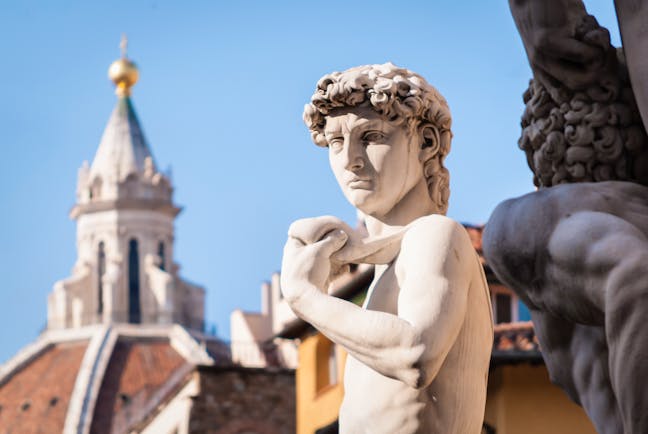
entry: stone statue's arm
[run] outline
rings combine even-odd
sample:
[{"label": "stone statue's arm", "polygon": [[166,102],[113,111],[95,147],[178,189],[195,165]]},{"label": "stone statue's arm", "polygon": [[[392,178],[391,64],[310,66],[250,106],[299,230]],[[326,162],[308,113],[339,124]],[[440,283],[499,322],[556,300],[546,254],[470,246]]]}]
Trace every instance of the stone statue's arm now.
[{"label": "stone statue's arm", "polygon": [[282,270],[282,289],[287,300],[297,315],[310,323],[333,341],[346,349],[352,356],[383,375],[400,380],[412,387],[421,388],[431,384],[459,332],[465,315],[468,289],[475,264],[474,252],[467,235],[461,226],[449,219],[439,216],[423,218],[409,229],[403,240],[401,253],[395,265],[400,287],[398,302],[398,315],[363,309],[349,302],[325,294],[324,290],[328,269],[329,257],[344,245],[347,236],[342,232],[332,232],[321,241],[307,245],[289,240],[286,246]]},{"label": "stone statue's arm", "polygon": [[599,70],[605,60],[604,53],[593,41],[579,40],[575,37],[576,29],[582,22],[587,13],[582,0],[509,0],[510,9],[526,50],[530,65],[536,78],[542,81],[546,87],[556,86],[556,81],[574,90],[585,88],[599,78]]}]

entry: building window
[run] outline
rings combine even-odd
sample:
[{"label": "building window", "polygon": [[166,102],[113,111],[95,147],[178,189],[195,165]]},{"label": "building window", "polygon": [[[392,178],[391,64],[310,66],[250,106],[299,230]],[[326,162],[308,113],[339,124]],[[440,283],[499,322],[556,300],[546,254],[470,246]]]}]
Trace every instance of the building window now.
[{"label": "building window", "polygon": [[511,308],[512,310],[511,296],[507,294],[500,294],[495,295],[496,301],[496,317],[497,323],[512,322],[512,315]]},{"label": "building window", "polygon": [[105,246],[103,241],[98,244],[97,274],[98,276],[98,287],[97,313],[100,317],[103,312],[103,279],[106,269]]},{"label": "building window", "polygon": [[517,296],[510,290],[504,286],[495,284],[490,286],[491,296],[491,301],[493,309],[494,321],[495,324],[515,322],[519,320],[518,306],[519,302]]},{"label": "building window", "polygon": [[527,306],[521,301],[519,301],[518,304],[518,320],[521,321],[531,321],[531,317],[530,312]]},{"label": "building window", "polygon": [[135,239],[131,239],[129,243],[129,269],[128,274],[129,290],[128,321],[130,323],[141,323],[140,296],[140,283],[138,243]]},{"label": "building window", "polygon": [[89,198],[92,199],[96,199],[100,197],[101,189],[102,185],[102,181],[100,177],[96,177],[98,178],[95,178],[90,187]]},{"label": "building window", "polygon": [[163,241],[160,241],[158,245],[158,249],[159,265],[160,263],[159,268],[164,271],[166,271],[166,269],[165,246]]}]

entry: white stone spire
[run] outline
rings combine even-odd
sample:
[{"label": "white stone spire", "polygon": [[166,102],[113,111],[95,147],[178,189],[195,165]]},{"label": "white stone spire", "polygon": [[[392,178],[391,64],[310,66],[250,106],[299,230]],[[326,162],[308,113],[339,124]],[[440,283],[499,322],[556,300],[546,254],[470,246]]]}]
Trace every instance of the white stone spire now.
[{"label": "white stone spire", "polygon": [[129,96],[123,95],[118,97],[117,103],[106,126],[94,159],[91,166],[84,165],[79,172],[77,195],[77,206],[72,210],[73,218],[84,211],[86,205],[92,202],[131,199],[156,200],[159,204],[163,202],[170,206],[172,201],[172,188],[170,178],[158,170]]},{"label": "white stone spire", "polygon": [[48,303],[48,328],[68,328],[100,323],[106,324],[123,322],[153,324],[179,323],[191,329],[202,329],[204,315],[204,290],[181,279],[178,274],[179,266],[173,261],[174,239],[174,220],[180,210],[172,201],[173,189],[169,177],[157,170],[151,151],[145,139],[130,98],[130,90],[138,77],[137,68],[129,59],[123,57],[111,65],[109,75],[117,87],[118,100],[106,127],[92,165],[84,163],[79,170],[77,190],[77,201],[70,214],[77,222],[77,243],[78,257],[71,276],[55,284]]},{"label": "white stone spire", "polygon": [[[144,172],[146,160],[150,158],[153,163],[153,156],[148,146],[129,96],[121,96],[118,100],[106,127],[90,170],[90,178],[101,177],[108,180],[122,181],[131,174]],[[154,163],[151,168],[155,171]]]}]

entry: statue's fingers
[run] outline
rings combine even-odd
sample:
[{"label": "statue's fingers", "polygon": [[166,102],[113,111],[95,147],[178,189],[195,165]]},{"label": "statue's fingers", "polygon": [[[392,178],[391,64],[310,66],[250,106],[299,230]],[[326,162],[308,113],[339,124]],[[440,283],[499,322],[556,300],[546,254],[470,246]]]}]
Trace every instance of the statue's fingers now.
[{"label": "statue's fingers", "polygon": [[585,88],[594,83],[599,76],[599,72],[597,69],[587,68],[582,65],[572,64],[567,64],[559,60],[551,59],[547,59],[540,65],[535,65],[540,72],[558,81],[568,88],[573,90],[577,90]]},{"label": "statue's fingers", "polygon": [[306,244],[311,244],[322,240],[326,235],[328,233],[336,229],[348,228],[348,225],[338,218],[333,216],[320,216],[322,217],[309,218],[297,220],[289,227],[288,234],[290,237],[294,237],[301,240]]},{"label": "statue's fingers", "polygon": [[292,237],[288,237],[283,249],[283,260],[286,260],[286,258],[291,258],[298,254],[306,245],[300,240],[296,238]]},{"label": "statue's fingers", "polygon": [[334,230],[325,236],[322,240],[315,243],[323,254],[328,258],[334,253],[339,250],[344,246],[348,239],[348,235],[342,230]]},{"label": "statue's fingers", "polygon": [[584,64],[593,62],[603,58],[605,54],[601,48],[580,41],[570,37],[557,37],[555,38],[548,38],[541,50],[549,57],[558,58],[562,60]]},{"label": "statue's fingers", "polygon": [[299,248],[305,246],[306,244],[304,241],[299,238],[291,236],[289,236],[286,243],[286,246],[290,246],[292,248]]}]

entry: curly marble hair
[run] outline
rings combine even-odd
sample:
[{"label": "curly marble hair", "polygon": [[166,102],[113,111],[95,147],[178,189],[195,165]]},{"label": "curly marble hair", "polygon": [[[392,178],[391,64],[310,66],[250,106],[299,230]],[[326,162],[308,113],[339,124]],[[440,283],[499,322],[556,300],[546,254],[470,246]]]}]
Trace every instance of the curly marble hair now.
[{"label": "curly marble hair", "polygon": [[422,148],[428,148],[422,165],[431,199],[438,206],[439,212],[445,214],[448,206],[449,190],[449,173],[442,163],[450,150],[452,134],[451,129],[451,114],[445,98],[421,76],[409,70],[397,67],[391,63],[380,65],[367,65],[325,75],[319,81],[310,103],[305,105],[303,118],[311,133],[312,140],[319,146],[328,147],[324,132],[326,116],[336,109],[347,107],[370,107],[386,119],[406,126],[419,134]]},{"label": "curly marble hair", "polygon": [[609,59],[607,68],[602,71],[597,82],[586,89],[573,91],[558,83],[554,86],[547,86],[539,80],[532,80],[524,96],[526,107],[522,119],[522,133],[518,143],[520,148],[526,153],[527,161],[534,174],[534,184],[538,187],[550,187],[561,183],[595,182],[613,180],[622,180],[648,185],[648,140],[633,95],[622,51],[611,46],[607,30],[599,26],[594,17],[588,16],[577,30],[575,37],[600,48]]}]

